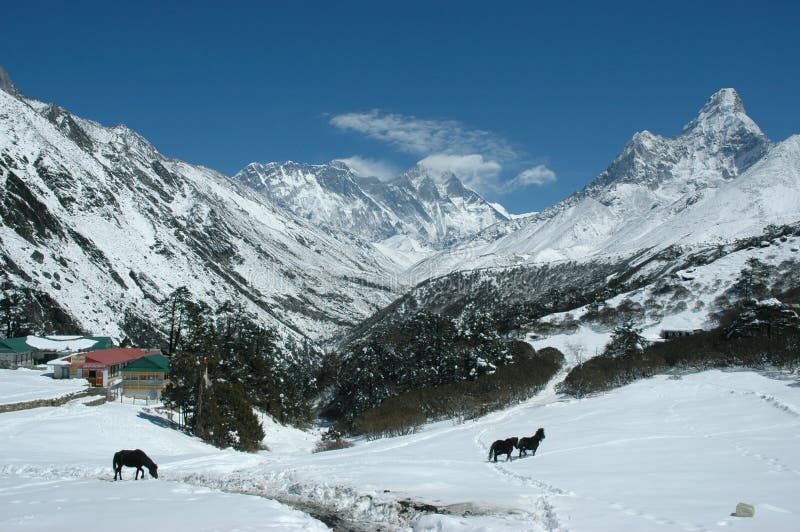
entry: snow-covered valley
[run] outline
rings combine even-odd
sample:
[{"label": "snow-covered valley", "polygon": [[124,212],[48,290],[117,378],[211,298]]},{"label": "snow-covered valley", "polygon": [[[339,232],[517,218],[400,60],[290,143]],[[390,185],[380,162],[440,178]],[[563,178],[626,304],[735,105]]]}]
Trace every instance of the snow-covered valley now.
[{"label": "snow-covered valley", "polygon": [[[144,525],[173,530],[213,530],[320,529],[323,524],[269,498],[274,498],[327,515],[336,515],[341,528],[439,530],[722,530],[795,530],[800,522],[800,457],[795,453],[800,439],[800,384],[796,375],[714,370],[694,374],[659,376],[583,400],[559,398],[551,386],[538,396],[471,422],[436,422],[409,436],[357,442],[351,448],[312,454],[315,434],[267,423],[265,443],[273,449],[252,454],[217,449],[164,425],[151,408],[120,402],[91,407],[79,403],[0,414],[0,528],[7,530],[79,530],[94,520],[127,531]],[[143,448],[159,465],[159,480],[132,481],[133,469],[125,469],[125,481],[112,483],[111,455],[121,448]],[[487,450],[495,439],[532,434],[540,426],[547,434],[535,456],[488,463]],[[730,516],[739,501],[755,505],[753,519]]]}]

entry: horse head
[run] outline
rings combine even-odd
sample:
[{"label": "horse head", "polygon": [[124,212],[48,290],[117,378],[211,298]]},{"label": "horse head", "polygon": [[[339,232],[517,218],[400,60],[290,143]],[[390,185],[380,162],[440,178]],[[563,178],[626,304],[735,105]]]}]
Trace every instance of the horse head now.
[{"label": "horse head", "polygon": [[151,467],[149,464],[147,467],[150,474],[153,478],[157,479],[158,477],[158,470],[157,472],[158,467],[154,462]]},{"label": "horse head", "polygon": [[544,430],[543,428],[539,428],[536,433],[534,437],[538,439],[538,440],[542,440],[545,439],[545,435]]}]

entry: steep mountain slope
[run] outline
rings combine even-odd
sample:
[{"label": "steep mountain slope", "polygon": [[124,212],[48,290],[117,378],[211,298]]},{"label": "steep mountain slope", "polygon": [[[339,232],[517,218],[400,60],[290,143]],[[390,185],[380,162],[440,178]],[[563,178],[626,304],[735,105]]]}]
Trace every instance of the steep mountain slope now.
[{"label": "steep mountain slope", "polygon": [[773,145],[747,115],[738,94],[732,89],[723,89],[711,97],[694,120],[687,124],[679,136],[668,138],[648,132],[637,133],[607,169],[581,191],[537,215],[492,227],[471,239],[426,260],[409,273],[413,280],[456,270],[570,260],[586,261],[606,257],[626,257],[647,249],[657,252],[670,246],[718,243],[761,233],[765,225],[790,223],[800,220],[800,161],[797,135]]},{"label": "steep mountain slope", "polygon": [[266,322],[294,336],[322,339],[376,311],[394,296],[382,268],[372,257],[372,250],[338,239],[269,203],[262,196],[212,170],[165,157],[139,135],[124,126],[107,127],[76,117],[62,108],[0,92],[0,261],[4,275],[14,284],[48,295],[85,330],[121,336],[157,318],[157,303],[175,288],[185,285],[197,299],[213,304],[229,299],[242,303]]},{"label": "steep mountain slope", "polygon": [[454,174],[434,172],[422,166],[417,166],[390,182],[382,182],[376,179],[359,177],[343,161],[333,161],[327,164],[315,165],[290,162],[280,163],[251,163],[234,177],[265,195],[270,201],[331,232],[344,233],[371,243],[391,261],[389,267],[401,271],[424,256],[451,245],[497,222],[506,220],[506,216],[473,191],[466,188]]}]

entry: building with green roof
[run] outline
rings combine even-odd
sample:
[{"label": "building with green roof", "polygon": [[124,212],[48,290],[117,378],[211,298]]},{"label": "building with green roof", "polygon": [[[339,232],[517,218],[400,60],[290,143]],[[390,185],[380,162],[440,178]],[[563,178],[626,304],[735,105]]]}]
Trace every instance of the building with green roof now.
[{"label": "building with green roof", "polygon": [[15,369],[21,367],[31,368],[34,364],[34,349],[25,342],[25,338],[0,339],[0,369]]},{"label": "building with green roof", "polygon": [[0,340],[0,363],[12,367],[31,367],[37,364],[42,364],[69,354],[112,348],[114,344],[112,338],[99,336],[62,335],[36,336],[32,335],[10,338]]},{"label": "building with green roof", "polygon": [[156,401],[160,401],[162,393],[168,381],[166,377],[169,370],[169,359],[161,354],[157,353],[144,356],[129,363],[121,370],[122,376],[122,392],[123,396]]}]

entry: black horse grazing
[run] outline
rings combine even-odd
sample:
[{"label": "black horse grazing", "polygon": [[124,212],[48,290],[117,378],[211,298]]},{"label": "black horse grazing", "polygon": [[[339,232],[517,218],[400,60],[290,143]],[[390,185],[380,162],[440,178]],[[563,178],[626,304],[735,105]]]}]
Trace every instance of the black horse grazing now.
[{"label": "black horse grazing", "polygon": [[114,480],[117,480],[117,476],[122,480],[122,466],[133,467],[137,468],[135,479],[138,479],[140,472],[144,480],[144,473],[143,466],[147,468],[150,474],[153,478],[158,478],[157,465],[140,449],[134,450],[121,450],[114,454],[113,461],[113,466],[115,473]]},{"label": "black horse grazing", "polygon": [[494,462],[497,462],[497,456],[504,454],[507,456],[506,461],[511,460],[511,454],[518,441],[517,436],[503,440],[497,440],[491,445],[489,453],[489,460],[491,461],[493,456]]},{"label": "black horse grazing", "polygon": [[527,450],[531,450],[534,456],[542,439],[545,439],[544,428],[539,428],[533,437],[524,437],[520,439],[517,445],[519,452],[519,457],[527,454]]}]

